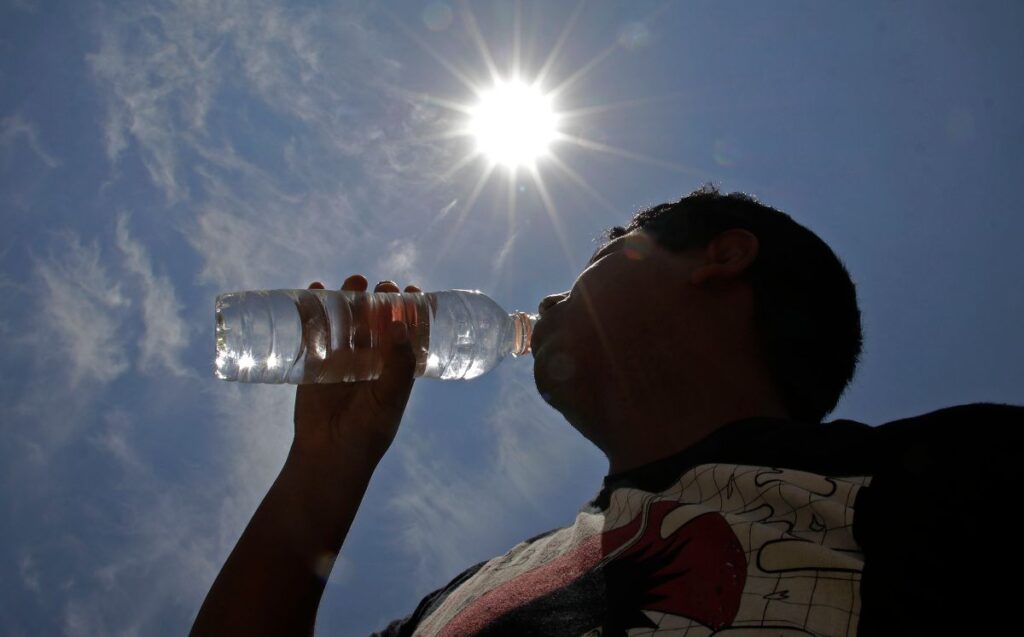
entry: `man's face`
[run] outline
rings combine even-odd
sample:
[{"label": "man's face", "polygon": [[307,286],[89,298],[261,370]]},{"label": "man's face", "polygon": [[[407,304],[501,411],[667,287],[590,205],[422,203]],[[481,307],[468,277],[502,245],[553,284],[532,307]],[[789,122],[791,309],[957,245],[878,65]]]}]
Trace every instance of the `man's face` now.
[{"label": "man's face", "polygon": [[568,420],[590,438],[588,428],[609,415],[609,408],[642,400],[647,391],[672,382],[673,370],[688,350],[688,343],[699,336],[699,325],[693,324],[692,289],[688,275],[703,262],[701,249],[673,254],[656,244],[649,235],[636,231],[602,246],[568,292],[545,297],[540,306],[541,317],[535,329],[532,342],[536,385],[544,400],[563,413]]}]

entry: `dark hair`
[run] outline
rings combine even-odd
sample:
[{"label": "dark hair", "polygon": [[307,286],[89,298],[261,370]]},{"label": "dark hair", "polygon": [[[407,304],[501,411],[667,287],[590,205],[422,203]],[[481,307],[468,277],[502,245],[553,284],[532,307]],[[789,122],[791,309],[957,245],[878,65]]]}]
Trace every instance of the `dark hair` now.
[{"label": "dark hair", "polygon": [[825,242],[786,214],[741,193],[723,195],[713,186],[707,185],[674,203],[666,203],[637,212],[627,227],[617,226],[604,232],[608,241],[642,228],[663,247],[674,252],[705,246],[720,233],[733,228],[747,229],[759,239],[759,254],[746,274],[754,292],[754,317],[767,363],[790,415],[799,420],[818,422],[833,409],[854,373],[862,347],[862,328],[854,284],[846,268]]}]

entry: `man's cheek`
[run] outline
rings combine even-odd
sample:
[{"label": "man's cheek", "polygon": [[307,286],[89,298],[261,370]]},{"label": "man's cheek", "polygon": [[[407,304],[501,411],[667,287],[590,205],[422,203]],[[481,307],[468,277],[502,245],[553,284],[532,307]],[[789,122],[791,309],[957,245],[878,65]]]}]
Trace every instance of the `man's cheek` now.
[{"label": "man's cheek", "polygon": [[543,361],[545,368],[545,375],[552,380],[556,382],[564,382],[570,380],[576,376],[576,363],[570,356],[562,352],[556,352],[550,356],[546,357]]}]

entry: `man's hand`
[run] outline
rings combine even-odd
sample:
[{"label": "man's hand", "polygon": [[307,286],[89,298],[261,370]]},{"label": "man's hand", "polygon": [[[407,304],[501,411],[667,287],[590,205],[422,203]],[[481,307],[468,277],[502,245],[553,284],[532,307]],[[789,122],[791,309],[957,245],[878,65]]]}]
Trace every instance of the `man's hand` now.
[{"label": "man's hand", "polygon": [[[395,322],[383,345],[384,362],[381,376],[375,381],[299,386],[295,406],[295,438],[282,471],[254,515],[211,588],[195,622],[191,635],[312,635],[319,601],[332,564],[347,534],[375,468],[395,436],[411,391],[415,362],[404,323]],[[347,278],[342,290],[365,291],[368,283],[360,274]],[[375,287],[375,292],[399,292],[396,283],[382,282]],[[409,285],[405,292],[419,292],[418,288]],[[311,289],[324,289],[322,284],[314,283]]]},{"label": "man's hand", "polygon": [[[395,437],[412,388],[415,359],[404,322],[395,321],[391,326],[382,346],[383,370],[378,380],[349,383],[300,385],[297,390],[295,408],[295,450],[306,456],[348,454],[357,450],[379,460]],[[346,279],[341,290],[365,292],[369,282],[361,275],[353,275]],[[398,286],[392,281],[382,281],[376,285],[374,292],[399,292]],[[322,283],[312,283],[309,289],[325,289]],[[420,289],[410,285],[404,291],[418,293]],[[366,336],[356,333],[356,340]]]}]

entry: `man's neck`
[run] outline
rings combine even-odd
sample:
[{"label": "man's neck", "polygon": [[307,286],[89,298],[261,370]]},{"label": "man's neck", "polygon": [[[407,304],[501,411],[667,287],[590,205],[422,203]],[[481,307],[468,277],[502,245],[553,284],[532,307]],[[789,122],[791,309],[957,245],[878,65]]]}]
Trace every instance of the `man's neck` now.
[{"label": "man's neck", "polygon": [[606,434],[598,445],[608,457],[610,475],[629,470],[681,452],[696,444],[720,428],[733,422],[754,417],[766,417],[789,418],[789,413],[774,400],[743,401],[735,400],[700,406],[696,409],[681,410],[675,413],[646,409],[640,409],[619,415],[619,422],[611,423],[604,429]]}]

